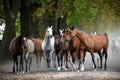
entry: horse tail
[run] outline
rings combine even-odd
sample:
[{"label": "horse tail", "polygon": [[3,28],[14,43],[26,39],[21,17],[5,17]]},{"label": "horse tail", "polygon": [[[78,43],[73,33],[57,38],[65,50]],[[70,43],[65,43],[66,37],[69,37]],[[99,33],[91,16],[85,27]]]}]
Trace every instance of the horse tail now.
[{"label": "horse tail", "polygon": [[105,36],[108,37],[107,33],[104,33]]},{"label": "horse tail", "polygon": [[[109,43],[109,41],[107,33],[104,33],[106,40],[106,45],[105,50],[103,50],[102,54],[103,52],[103,57],[106,51],[107,52],[108,47]],[[104,51],[105,51],[105,52],[104,53]]]},{"label": "horse tail", "polygon": [[107,33],[104,33],[105,36],[109,44],[109,41]]}]

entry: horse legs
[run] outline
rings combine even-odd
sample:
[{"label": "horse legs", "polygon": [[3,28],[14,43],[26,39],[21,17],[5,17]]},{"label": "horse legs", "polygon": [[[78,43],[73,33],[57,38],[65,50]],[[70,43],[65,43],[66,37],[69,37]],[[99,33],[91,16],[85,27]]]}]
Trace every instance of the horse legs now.
[{"label": "horse legs", "polygon": [[57,70],[61,70],[60,65],[60,57],[58,53],[57,54],[57,50],[56,52],[57,58],[58,66]]},{"label": "horse legs", "polygon": [[89,52],[91,53],[91,55],[94,66],[95,72],[96,70],[96,65],[95,60],[95,56],[93,52],[94,51]]},{"label": "horse legs", "polygon": [[61,66],[63,70],[64,65],[63,67],[63,55],[61,55],[60,58],[61,62]]},{"label": "horse legs", "polygon": [[[98,53],[99,54],[100,62],[100,69],[102,69],[102,55],[100,50]],[[97,59],[98,63],[98,68],[99,66],[99,59]]]},{"label": "horse legs", "polygon": [[56,56],[55,51],[52,56],[52,60],[54,65],[54,68],[56,68]]},{"label": "horse legs", "polygon": [[107,55],[108,57],[107,53],[107,49],[105,49],[104,52],[105,56],[105,60],[104,69],[106,72],[107,64]]},{"label": "horse legs", "polygon": [[28,60],[26,60],[26,73],[27,71],[27,66]]},{"label": "horse legs", "polygon": [[25,56],[26,66],[26,71],[27,73],[28,62],[30,53],[28,51]]},{"label": "horse legs", "polygon": [[73,70],[76,70],[77,69],[75,64],[76,56],[75,57],[76,53],[77,52],[71,51],[70,50],[70,54],[72,58],[72,63],[69,59],[70,64],[73,66]]},{"label": "horse legs", "polygon": [[24,64],[23,66],[24,62],[24,55],[22,55],[24,54],[20,55],[20,66],[19,70],[21,73],[21,70],[24,75]]},{"label": "horse legs", "polygon": [[75,63],[75,59],[76,61],[75,57],[75,53],[73,51],[71,54],[72,58],[72,62],[73,70],[76,70],[77,69]]},{"label": "horse legs", "polygon": [[31,67],[32,59],[32,55],[30,53],[29,57],[29,72],[31,68],[30,67]]},{"label": "horse legs", "polygon": [[36,54],[36,60],[37,68],[39,68],[38,59],[39,56]]},{"label": "horse legs", "polygon": [[66,63],[66,69],[70,68],[68,66],[68,57],[69,51],[67,51],[65,59]]},{"label": "horse legs", "polygon": [[15,73],[15,63],[16,61],[14,56],[14,60],[13,69],[13,73]]},{"label": "horse legs", "polygon": [[83,50],[82,49],[80,53],[80,57],[81,61],[80,59],[81,63],[81,69],[79,70],[84,71],[84,65],[86,53],[87,52]]},{"label": "horse legs", "polygon": [[51,60],[50,57],[50,53],[46,53],[47,55],[46,54],[47,60],[47,67],[50,68],[50,64]]},{"label": "horse legs", "polygon": [[[42,52],[39,52],[37,53],[36,54],[36,63],[38,70],[40,66],[39,62],[40,63],[42,59],[42,57],[41,53],[43,54],[43,57],[45,60],[44,55]],[[32,60],[30,60],[30,64],[32,61]],[[32,59],[32,55],[31,58]]]},{"label": "horse legs", "polygon": [[15,73],[15,63],[17,68],[16,69],[17,73],[18,71],[18,57],[14,55],[13,57],[14,59],[13,69],[13,73]]}]

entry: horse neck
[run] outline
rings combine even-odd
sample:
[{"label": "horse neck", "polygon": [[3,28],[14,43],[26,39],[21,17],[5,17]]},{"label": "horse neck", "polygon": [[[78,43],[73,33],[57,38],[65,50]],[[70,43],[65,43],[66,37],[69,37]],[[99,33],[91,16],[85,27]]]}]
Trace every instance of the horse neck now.
[{"label": "horse neck", "polygon": [[79,37],[83,42],[88,38],[91,36],[83,31],[78,31],[77,29],[77,37]]}]

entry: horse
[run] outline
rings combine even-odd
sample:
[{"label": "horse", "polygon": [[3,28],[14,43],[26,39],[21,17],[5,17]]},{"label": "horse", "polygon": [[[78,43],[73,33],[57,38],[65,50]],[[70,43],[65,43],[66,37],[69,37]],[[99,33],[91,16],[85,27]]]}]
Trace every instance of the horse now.
[{"label": "horse", "polygon": [[[69,47],[68,48],[70,53],[69,60],[70,63],[73,67],[73,71],[74,70],[80,69],[80,61],[79,63],[80,57],[80,49],[82,45],[82,43],[77,36],[72,37],[69,32],[68,30],[67,30],[63,32],[63,38],[65,43],[66,41],[69,42]],[[70,55],[72,58],[72,63],[70,60]]]},{"label": "horse", "polygon": [[44,59],[44,56],[42,48],[42,39],[31,37],[29,38],[33,41],[34,45],[34,53],[36,57],[36,62],[38,69],[39,67],[39,63],[38,63],[40,59],[40,63],[43,57]]},{"label": "horse", "polygon": [[47,61],[47,67],[50,68],[50,66],[51,60],[55,50],[54,48],[54,44],[55,40],[53,34],[52,26],[50,27],[48,26],[46,30],[44,40],[42,42],[42,47],[44,54],[45,58]]},{"label": "horse", "polygon": [[[55,40],[54,45],[55,53],[57,57],[58,65],[57,71],[58,70],[67,70],[68,68],[68,41],[67,44],[64,40],[63,42],[63,30],[60,29],[60,30],[54,33]],[[65,64],[66,62],[66,66]]]},{"label": "horse", "polygon": [[[22,71],[22,73],[24,69],[23,64],[23,56],[24,58],[23,49],[24,47],[23,40],[24,42],[23,35],[19,35],[18,37],[13,38],[11,42],[10,43],[9,49],[11,54],[12,55],[14,60],[13,69],[13,73],[17,73]],[[20,56],[21,57],[20,62],[19,72],[18,69],[18,56]],[[26,50],[28,50],[27,47]],[[15,71],[15,69],[16,69],[16,70]]]},{"label": "horse", "polygon": [[62,57],[61,54],[59,54],[61,50],[62,46],[60,42],[60,37],[61,37],[59,32],[55,32],[54,30],[54,35],[53,33],[55,40],[54,45],[55,53],[57,57],[58,66],[57,70],[61,70],[61,69],[60,65],[61,67],[60,62],[62,63],[61,60]]},{"label": "horse", "polygon": [[23,49],[23,54],[25,54],[25,58],[24,56],[26,63],[26,73],[28,71],[27,66],[28,68],[28,62],[29,64],[29,72],[30,70],[30,69],[32,61],[32,55],[34,51],[34,46],[35,46],[32,40],[25,37],[23,39],[25,40],[23,41],[25,45]]},{"label": "horse", "polygon": [[[84,55],[86,51],[89,51],[91,55],[94,66],[95,71],[96,70],[96,66],[94,58],[96,58],[94,56],[94,52],[97,52],[100,57],[101,63],[101,69],[102,67],[102,58],[103,56],[104,55],[105,55],[105,59],[104,70],[106,70],[107,62],[106,64],[107,60],[107,55],[108,57],[107,51],[109,43],[109,41],[108,37],[106,33],[102,34],[97,34],[92,36],[89,34],[88,34],[85,32],[81,30],[79,30],[74,27],[72,27],[70,31],[71,32],[71,36],[74,36],[72,37],[77,36],[78,36],[78,37],[82,42],[85,48],[84,50],[83,48],[83,51]],[[82,60],[86,57],[82,57],[81,55],[81,65],[83,66],[84,65],[84,61]],[[102,54],[103,52],[103,54],[102,56],[101,51],[103,48]],[[82,56],[82,53],[81,54]]]}]

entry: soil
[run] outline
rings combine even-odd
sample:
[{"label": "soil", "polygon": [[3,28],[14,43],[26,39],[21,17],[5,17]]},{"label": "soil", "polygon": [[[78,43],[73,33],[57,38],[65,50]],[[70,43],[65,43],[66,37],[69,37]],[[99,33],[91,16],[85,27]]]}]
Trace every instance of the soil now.
[{"label": "soil", "polygon": [[[92,62],[91,57],[89,53],[87,53],[86,57],[85,66],[85,70],[84,72],[72,71],[72,67],[70,64],[69,67],[70,67],[69,70],[65,71],[57,71],[55,67],[54,69],[53,66],[49,69],[46,67],[46,63],[43,59],[42,61],[39,65],[39,69],[37,68],[36,63],[36,59],[34,55],[33,56],[32,64],[31,67],[31,71],[27,73],[23,74],[16,74],[12,73],[13,60],[2,61],[0,64],[0,80],[120,80],[120,59],[119,54],[115,54],[109,53],[108,57],[107,66],[107,71],[101,70],[102,69],[97,69],[97,71],[94,71],[93,67],[92,66]],[[103,61],[103,67],[104,65],[104,59]],[[97,57],[97,55],[94,56]]]}]

